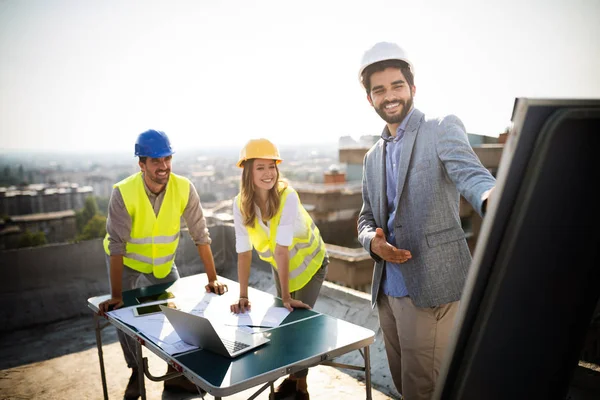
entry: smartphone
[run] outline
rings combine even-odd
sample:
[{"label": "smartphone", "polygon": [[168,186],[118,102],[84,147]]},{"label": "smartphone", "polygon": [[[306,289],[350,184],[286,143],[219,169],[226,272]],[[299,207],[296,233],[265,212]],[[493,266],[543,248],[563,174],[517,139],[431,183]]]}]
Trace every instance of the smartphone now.
[{"label": "smartphone", "polygon": [[171,292],[166,291],[164,292],[158,293],[156,294],[138,297],[135,299],[141,304],[162,300],[166,300],[171,299],[175,297],[173,293]]},{"label": "smartphone", "polygon": [[177,309],[177,308],[174,302],[164,302],[155,304],[148,305],[138,306],[133,309],[134,316],[145,316],[153,314],[162,312],[159,306],[160,305],[166,306],[170,308]]}]

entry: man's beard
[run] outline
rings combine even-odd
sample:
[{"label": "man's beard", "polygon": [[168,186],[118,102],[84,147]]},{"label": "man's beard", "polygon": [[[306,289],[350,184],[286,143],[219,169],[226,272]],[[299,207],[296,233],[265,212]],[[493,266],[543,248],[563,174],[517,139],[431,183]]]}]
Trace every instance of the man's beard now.
[{"label": "man's beard", "polygon": [[[159,177],[157,173],[151,174],[149,174],[149,177],[151,181],[157,184],[162,185],[167,183],[169,179],[170,175],[170,169],[165,171],[168,172],[167,173],[165,177]],[[163,172],[165,172],[164,171],[160,171]]]},{"label": "man's beard", "polygon": [[[391,124],[401,123],[409,112],[413,105],[413,99],[412,95],[407,101],[402,100],[394,101],[387,101],[381,104],[378,108],[376,106],[375,111],[386,123]],[[385,108],[386,105],[395,102],[399,102],[402,106],[402,111],[398,114],[390,116],[386,113]]]}]

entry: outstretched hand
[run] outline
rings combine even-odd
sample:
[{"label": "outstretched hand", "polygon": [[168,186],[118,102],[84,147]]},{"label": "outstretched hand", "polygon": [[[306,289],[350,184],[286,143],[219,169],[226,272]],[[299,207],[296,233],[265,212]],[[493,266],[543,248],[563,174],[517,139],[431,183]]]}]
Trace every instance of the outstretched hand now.
[{"label": "outstretched hand", "polygon": [[383,229],[379,228],[376,228],[376,234],[371,241],[371,251],[386,261],[399,264],[407,261],[412,258],[411,252],[409,250],[399,249],[392,245],[387,242]]}]

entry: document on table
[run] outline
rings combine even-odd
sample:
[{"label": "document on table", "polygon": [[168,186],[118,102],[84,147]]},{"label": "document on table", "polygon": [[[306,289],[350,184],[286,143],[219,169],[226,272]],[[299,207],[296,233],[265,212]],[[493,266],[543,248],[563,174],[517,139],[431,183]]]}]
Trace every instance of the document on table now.
[{"label": "document on table", "polygon": [[[225,295],[221,296],[206,292],[200,300],[196,297],[170,299],[176,304],[178,309],[207,318],[215,325],[231,325],[236,326],[241,330],[251,333],[261,332],[252,328],[273,328],[279,326],[290,312],[285,307],[260,306],[260,302],[249,311],[242,314],[233,314],[229,310],[232,299]],[[197,347],[183,342],[175,331],[166,317],[161,313],[152,314],[145,316],[137,316],[133,315],[133,309],[139,305],[111,311],[107,314],[122,322],[134,327],[170,355],[196,349]]]},{"label": "document on table", "polygon": [[253,309],[244,313],[227,315],[221,318],[221,322],[226,325],[271,328],[279,326],[284,319],[291,313],[284,307],[270,307],[266,309],[259,310]]},{"label": "document on table", "polygon": [[225,325],[258,327],[271,328],[279,326],[282,322],[290,313],[285,307],[277,307],[270,305],[261,304],[260,302],[252,303],[251,310],[238,314],[222,312],[224,309],[229,310],[230,304],[234,303],[236,299],[233,299],[229,296],[222,296],[210,302],[210,305],[203,310],[204,317],[214,322]]}]

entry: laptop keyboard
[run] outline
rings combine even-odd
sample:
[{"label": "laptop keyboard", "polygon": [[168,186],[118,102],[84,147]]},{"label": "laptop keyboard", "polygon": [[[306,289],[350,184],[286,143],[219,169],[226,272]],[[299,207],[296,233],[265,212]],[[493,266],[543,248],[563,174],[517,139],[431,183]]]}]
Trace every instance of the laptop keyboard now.
[{"label": "laptop keyboard", "polygon": [[248,344],[236,341],[232,341],[225,339],[221,339],[227,350],[231,352],[235,352],[250,346]]}]

